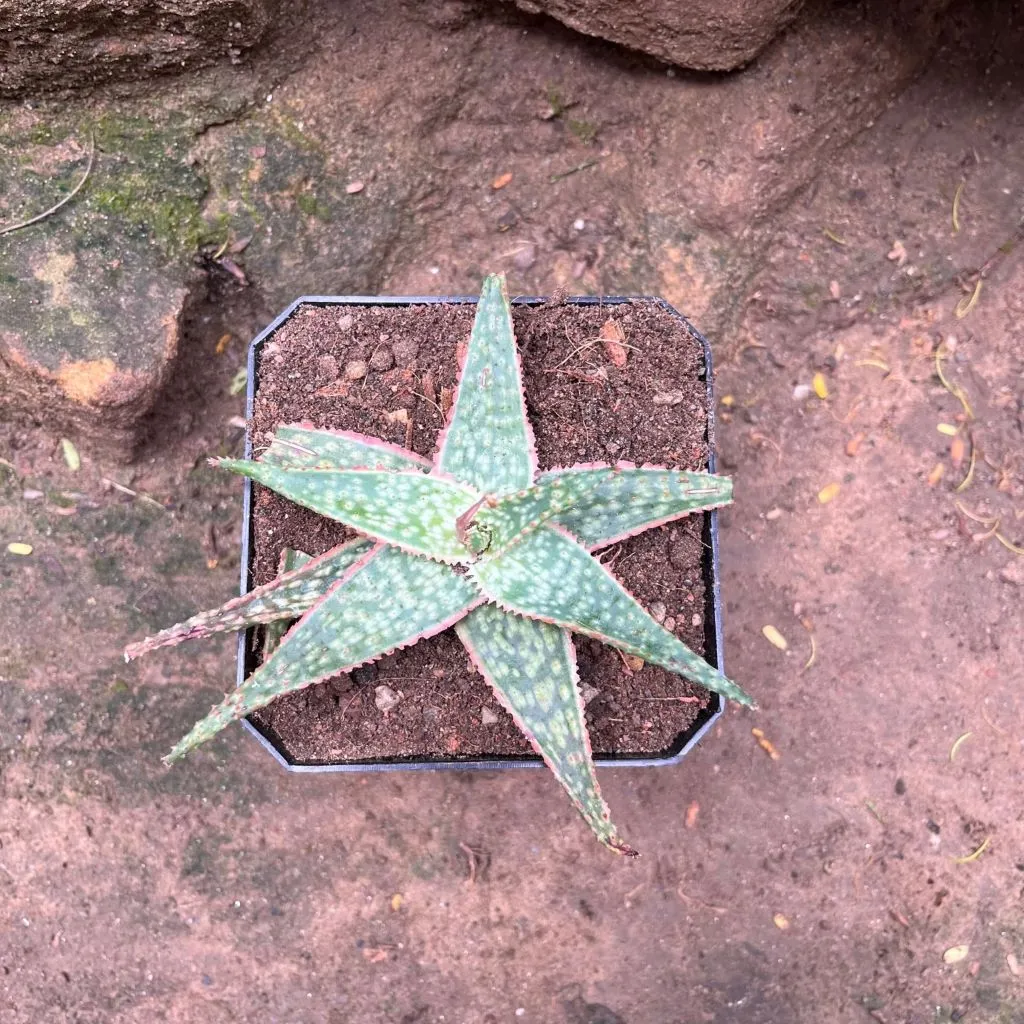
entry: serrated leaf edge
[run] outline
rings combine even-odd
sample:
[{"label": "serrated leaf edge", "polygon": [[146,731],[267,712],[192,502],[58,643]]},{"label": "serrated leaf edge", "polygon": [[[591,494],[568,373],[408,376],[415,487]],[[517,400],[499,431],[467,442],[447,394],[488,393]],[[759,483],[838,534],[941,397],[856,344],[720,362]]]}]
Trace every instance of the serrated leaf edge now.
[{"label": "serrated leaf edge", "polygon": [[[456,626],[456,631],[475,669],[486,680],[499,704],[509,715],[557,780],[556,766],[544,751],[532,732],[503,692],[494,682],[486,670],[485,663],[464,630]],[[579,686],[579,675],[575,648],[568,630],[560,628],[570,664],[573,693],[584,725],[582,732],[586,755],[593,768],[592,749],[589,732],[586,726],[585,708]],[[628,857],[637,857],[640,853],[614,834],[600,841],[615,852]],[[611,825],[610,811],[601,793],[595,774],[595,791],[603,806],[602,817]],[[581,802],[562,787],[579,814],[586,819]],[[512,612],[505,612],[524,618],[532,618]]]},{"label": "serrated leaf edge", "polygon": [[[477,598],[455,613],[433,626],[421,631],[408,639],[374,656],[311,678],[291,693],[325,681],[339,675],[373,663],[395,652],[412,646],[421,640],[434,636],[455,625],[470,612],[488,600],[481,592]],[[362,558],[351,566],[284,636],[271,658],[260,667],[270,664],[286,647],[302,626],[303,619],[310,615],[340,587],[346,583],[385,548],[392,545],[378,543]],[[187,743],[193,732],[206,719],[207,715],[161,760],[168,767],[202,742]],[[223,707],[243,703],[240,696],[245,686],[244,682],[227,695],[220,704],[211,707],[210,714]],[[280,694],[274,694],[268,700],[249,709],[246,716],[276,699]],[[221,730],[240,716],[233,715]]]}]

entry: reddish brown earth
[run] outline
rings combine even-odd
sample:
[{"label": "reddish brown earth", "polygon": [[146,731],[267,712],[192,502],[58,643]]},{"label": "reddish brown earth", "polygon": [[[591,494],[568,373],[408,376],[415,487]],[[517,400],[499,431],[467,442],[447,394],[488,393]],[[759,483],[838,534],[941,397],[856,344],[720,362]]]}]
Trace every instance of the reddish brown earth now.
[{"label": "reddish brown earth", "polygon": [[[72,474],[47,435],[2,428],[0,539],[33,544],[32,556],[0,555],[0,694],[0,1020],[22,1022],[500,1022],[672,1024],[928,1024],[955,1021],[1014,1024],[1024,1019],[1024,828],[1021,809],[1024,556],[1005,544],[1024,545],[1021,247],[1007,246],[1020,221],[1024,139],[1019,25],[1007,4],[959,7],[949,44],[923,77],[781,214],[733,328],[714,337],[723,410],[719,451],[736,482],[737,504],[722,517],[727,667],[762,703],[758,714],[732,709],[695,754],[675,770],[605,770],[603,788],[624,834],[644,855],[634,863],[612,857],[591,840],[552,781],[540,772],[308,778],[283,774],[236,728],[169,772],[158,758],[231,683],[233,643],[179,648],[124,666],[123,643],[229,596],[236,585],[238,485],[203,468],[202,455],[238,449],[240,400],[226,391],[262,313],[246,292],[229,292],[192,319],[185,371],[165,400],[148,453],[130,471],[90,461]],[[476,284],[454,241],[437,239],[437,266],[454,267],[443,288],[464,291]],[[479,234],[472,246],[497,270],[510,258],[507,236]],[[386,282],[388,292],[408,292],[429,270],[396,263]],[[978,302],[960,319],[954,315],[985,265]],[[937,345],[946,378],[967,398],[973,419],[934,371]],[[821,372],[829,396],[793,398]],[[951,424],[967,448],[959,460],[938,424]],[[159,499],[165,510],[102,483],[104,478]],[[784,653],[762,636],[769,623],[789,640]],[[772,761],[750,733],[756,726],[778,750]],[[236,338],[219,357],[213,348],[226,329]],[[611,226],[603,245],[627,247]],[[840,489],[825,505],[817,497],[831,483]]]}]

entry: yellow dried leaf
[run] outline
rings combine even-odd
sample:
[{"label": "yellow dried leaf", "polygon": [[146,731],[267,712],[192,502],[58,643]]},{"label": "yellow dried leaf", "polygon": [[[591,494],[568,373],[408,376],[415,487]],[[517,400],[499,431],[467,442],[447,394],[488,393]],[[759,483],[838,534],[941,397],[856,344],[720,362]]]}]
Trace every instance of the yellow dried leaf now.
[{"label": "yellow dried leaf", "polygon": [[780,760],[781,755],[772,742],[768,739],[760,728],[754,727],[751,731],[758,744],[768,755],[774,761]]},{"label": "yellow dried leaf", "polygon": [[27,556],[32,554],[33,548],[30,544],[19,542],[12,542],[7,545],[7,551],[11,554],[21,556]]},{"label": "yellow dried leaf", "polygon": [[938,432],[947,436],[954,436],[958,433],[958,429],[955,425],[943,422],[938,424],[937,427]]},{"label": "yellow dried leaf", "polygon": [[219,356],[223,354],[231,341],[233,336],[231,333],[224,333],[219,338],[215,346],[215,354]]},{"label": "yellow dried leaf", "polygon": [[401,893],[396,893],[391,897],[390,904],[392,911],[396,912],[400,910],[404,902],[404,898]]},{"label": "yellow dried leaf", "polygon": [[732,408],[735,403],[734,395],[728,394],[721,398],[720,403],[723,407],[728,408]]},{"label": "yellow dried leaf", "polygon": [[966,443],[962,435],[958,433],[952,440],[950,447],[950,457],[954,467],[959,467],[962,463],[966,453]]},{"label": "yellow dried leaf", "polygon": [[942,463],[937,463],[928,474],[927,481],[930,486],[935,486],[942,478],[944,474],[944,467]]},{"label": "yellow dried leaf", "polygon": [[784,931],[789,929],[790,925],[789,919],[781,913],[775,913],[773,916],[773,922],[778,929]]},{"label": "yellow dried leaf", "polygon": [[68,467],[73,472],[80,470],[81,462],[79,454],[74,444],[68,438],[62,438],[60,443],[64,459]]},{"label": "yellow dried leaf", "polygon": [[779,649],[784,651],[788,649],[788,644],[786,640],[779,630],[774,626],[769,624],[762,627],[762,633],[767,640],[774,646]]},{"label": "yellow dried leaf", "polygon": [[949,964],[954,964],[962,961],[967,958],[969,951],[969,944],[963,944],[948,948],[943,952],[942,957],[944,963]]},{"label": "yellow dried leaf", "polygon": [[829,395],[829,391],[827,383],[823,374],[819,372],[814,374],[812,381],[812,385],[814,392],[819,399],[823,400],[827,399]]},{"label": "yellow dried leaf", "polygon": [[819,491],[817,497],[819,503],[826,504],[834,500],[840,492],[841,488],[839,482],[832,482]]}]

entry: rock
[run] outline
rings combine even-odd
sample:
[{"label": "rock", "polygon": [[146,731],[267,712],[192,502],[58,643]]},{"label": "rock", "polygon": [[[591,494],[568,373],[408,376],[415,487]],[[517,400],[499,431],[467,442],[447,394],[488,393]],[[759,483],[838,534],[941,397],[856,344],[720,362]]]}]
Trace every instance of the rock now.
[{"label": "rock", "polygon": [[347,380],[354,381],[362,379],[366,376],[368,371],[366,362],[362,360],[352,360],[346,364],[344,371],[344,375]]},{"label": "rock", "polygon": [[[200,204],[206,185],[187,160],[187,135],[119,122],[113,117],[97,130],[98,168],[78,195],[50,217],[0,238],[0,418],[30,420],[115,457],[129,456],[140,436],[142,419],[151,409],[177,358],[186,299],[202,279],[192,261],[202,227]],[[0,224],[16,222],[46,209],[83,179],[90,146],[88,135],[70,121],[52,117],[42,126],[37,115],[23,112],[0,120]]]},{"label": "rock", "polygon": [[340,368],[337,359],[333,356],[329,354],[321,355],[317,360],[317,370],[322,379],[326,381],[332,381],[337,379],[340,373]]},{"label": "rock", "polygon": [[496,724],[499,720],[499,716],[489,707],[485,706],[481,712],[481,723],[485,726],[490,726]]},{"label": "rock", "polygon": [[0,98],[50,90],[63,92],[115,80],[148,79],[162,71],[180,72],[221,61],[238,63],[243,54],[263,38],[280,5],[276,0],[3,0],[0,4],[0,37],[3,41],[3,58],[0,62]]},{"label": "rock", "polygon": [[588,704],[594,699],[600,695],[600,690],[589,684],[583,684],[581,687],[581,698],[584,705]]},{"label": "rock", "polygon": [[650,604],[649,611],[651,616],[657,623],[664,623],[667,615],[667,609],[665,603],[656,601]]},{"label": "rock", "polygon": [[643,51],[670,63],[699,70],[731,70],[750,62],[791,22],[803,4],[803,0],[693,0],[685,4],[674,0],[515,0],[517,5],[528,12],[549,14],[578,31]]},{"label": "rock", "polygon": [[512,258],[512,263],[517,270],[524,271],[529,269],[535,264],[537,257],[537,247],[532,243],[527,243],[516,250]]},{"label": "rock", "polygon": [[376,371],[383,372],[391,369],[395,362],[393,353],[388,345],[384,345],[374,350],[369,359],[369,366]]},{"label": "rock", "polygon": [[398,339],[392,347],[393,354],[399,366],[405,368],[414,366],[418,355],[418,343],[413,339]]},{"label": "rock", "polygon": [[1000,579],[1005,582],[1017,586],[1024,587],[1024,558],[1017,557],[1000,570]]},{"label": "rock", "polygon": [[374,701],[376,706],[381,712],[386,714],[399,704],[402,699],[402,695],[386,685],[381,685],[375,686],[375,696]]}]

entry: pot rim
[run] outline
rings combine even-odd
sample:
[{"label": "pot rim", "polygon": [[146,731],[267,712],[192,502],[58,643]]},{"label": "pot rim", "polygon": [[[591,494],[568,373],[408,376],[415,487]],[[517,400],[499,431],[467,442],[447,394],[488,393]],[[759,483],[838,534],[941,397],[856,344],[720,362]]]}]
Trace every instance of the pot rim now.
[{"label": "pot rim", "polygon": [[[405,759],[313,764],[293,763],[246,717],[241,724],[284,769],[294,773],[416,771],[452,770],[469,771],[544,767],[539,755],[525,755],[521,758],[476,756],[468,759],[412,757]],[[476,305],[478,296],[454,295],[431,296],[307,295],[296,299],[253,339],[248,350],[247,361],[245,458],[252,458],[251,425],[257,388],[257,357],[261,346],[303,306],[404,306],[434,304]],[[705,513],[703,536],[706,555],[701,564],[705,585],[705,657],[717,670],[725,672],[717,510]],[[662,755],[595,755],[594,762],[597,767],[663,767],[677,764],[703,739],[725,711],[725,698],[713,693],[711,702]],[[661,297],[644,295],[622,296],[570,296],[563,300],[568,306],[619,305],[637,302],[655,303],[679,319],[689,334],[702,345],[707,399],[706,434],[709,446],[708,472],[716,472],[713,363],[710,343],[683,314]],[[252,589],[250,575],[252,536],[252,480],[245,477],[243,494],[240,591],[243,596]],[[235,686],[241,686],[250,673],[250,628],[238,634]],[[545,297],[520,295],[511,299],[513,305],[537,306],[550,301]]]}]

